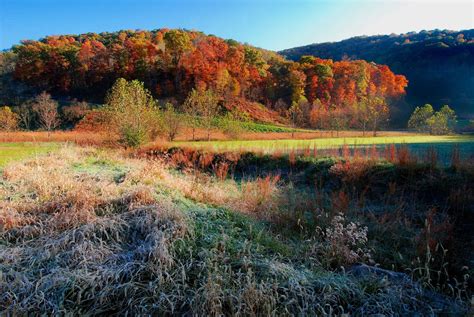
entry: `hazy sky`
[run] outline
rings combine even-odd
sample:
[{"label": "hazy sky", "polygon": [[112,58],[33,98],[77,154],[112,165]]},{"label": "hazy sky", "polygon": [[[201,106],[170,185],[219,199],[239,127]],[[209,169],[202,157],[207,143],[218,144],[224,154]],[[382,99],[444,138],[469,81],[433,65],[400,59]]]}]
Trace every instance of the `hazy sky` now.
[{"label": "hazy sky", "polygon": [[198,30],[225,38],[231,38],[265,48],[276,50],[318,42],[337,41],[353,36],[398,33],[435,29],[448,29],[457,30],[474,28],[474,0],[429,1],[421,0],[372,0],[368,1],[342,0],[324,1],[312,0],[199,0],[134,0],[0,0],[0,49],[9,48],[23,39],[38,39],[47,35],[110,31],[125,29],[185,28]]}]

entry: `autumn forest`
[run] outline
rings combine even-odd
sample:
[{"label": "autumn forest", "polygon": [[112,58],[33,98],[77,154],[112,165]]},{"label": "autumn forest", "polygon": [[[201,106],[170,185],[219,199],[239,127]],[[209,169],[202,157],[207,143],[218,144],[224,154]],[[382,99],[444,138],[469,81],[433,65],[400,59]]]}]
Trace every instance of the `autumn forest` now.
[{"label": "autumn forest", "polygon": [[60,96],[76,97],[88,101],[102,103],[106,92],[117,78],[137,79],[143,82],[156,98],[170,100],[180,105],[192,89],[211,89],[220,95],[224,107],[231,111],[238,105],[244,103],[252,116],[252,109],[262,104],[269,110],[255,119],[270,122],[280,122],[288,117],[288,110],[296,104],[303,113],[297,121],[300,127],[320,127],[321,118],[331,113],[339,117],[344,116],[350,126],[357,127],[361,124],[359,118],[375,111],[387,121],[389,107],[396,104],[403,96],[408,83],[404,76],[394,74],[387,66],[368,63],[362,60],[337,62],[304,55],[297,63],[287,60],[273,52],[193,31],[163,29],[154,31],[124,31],[115,33],[85,34],[74,36],[55,36],[36,41],[25,41],[12,49],[17,58],[13,76],[20,81]]}]

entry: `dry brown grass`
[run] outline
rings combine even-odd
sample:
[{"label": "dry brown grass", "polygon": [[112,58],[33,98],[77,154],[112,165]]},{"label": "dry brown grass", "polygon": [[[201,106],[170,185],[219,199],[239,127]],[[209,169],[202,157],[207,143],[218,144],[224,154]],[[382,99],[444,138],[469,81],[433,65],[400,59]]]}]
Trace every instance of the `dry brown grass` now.
[{"label": "dry brown grass", "polygon": [[[273,140],[296,139],[312,139],[336,137],[336,133],[332,131],[321,131],[316,130],[304,132],[298,131],[293,134],[290,132],[243,132],[239,134],[239,140]],[[376,134],[381,137],[388,136],[401,136],[420,135],[416,133],[407,131],[381,131]],[[192,129],[186,129],[186,128],[180,131],[175,140],[178,141],[188,141],[192,140]],[[231,140],[232,138],[218,130],[213,130],[211,134],[211,140]],[[364,135],[362,131],[340,131],[338,137],[342,138],[347,137],[361,137]],[[195,129],[195,140],[207,140],[207,130],[203,129]],[[371,133],[366,133],[365,136],[371,136]]]},{"label": "dry brown grass", "polygon": [[53,131],[49,136],[47,131],[18,131],[14,132],[0,132],[0,142],[70,142],[82,145],[101,145],[113,143],[115,140],[106,134],[91,132],[63,131]]},{"label": "dry brown grass", "polygon": [[[273,315],[339,315],[350,312],[356,315],[415,313],[428,314],[433,311],[419,287],[405,289],[395,284],[373,285],[373,281],[359,281],[344,274],[327,271],[316,273],[301,266],[307,260],[294,250],[294,254],[284,256],[269,247],[274,242],[264,232],[233,223],[234,227],[225,227],[230,216],[221,208],[208,208],[212,205],[270,220],[279,211],[286,212],[298,226],[303,226],[303,212],[310,210],[311,199],[283,184],[277,175],[237,181],[223,178],[223,171],[208,158],[199,159],[193,151],[184,152],[178,161],[184,163],[179,173],[158,156],[151,159],[132,158],[127,151],[77,147],[68,145],[49,155],[23,162],[11,163],[4,168],[0,185],[0,314],[13,315],[36,314],[65,315],[216,315],[248,316]],[[364,258],[357,248],[366,242],[365,230],[350,223],[334,222],[325,233],[328,248],[315,249],[316,256],[337,257],[336,264],[349,264]],[[338,212],[346,212],[350,207],[346,200],[352,198],[341,192],[330,199],[345,202],[339,205],[319,204],[317,212],[324,215],[331,208]],[[240,154],[226,154],[227,161],[238,161]],[[218,177],[196,170],[204,167],[216,173]],[[351,172],[342,164],[334,173],[342,173]],[[306,240],[297,241],[305,251]],[[296,239],[297,235],[293,230],[291,239]],[[249,227],[260,223],[251,222]]]}]

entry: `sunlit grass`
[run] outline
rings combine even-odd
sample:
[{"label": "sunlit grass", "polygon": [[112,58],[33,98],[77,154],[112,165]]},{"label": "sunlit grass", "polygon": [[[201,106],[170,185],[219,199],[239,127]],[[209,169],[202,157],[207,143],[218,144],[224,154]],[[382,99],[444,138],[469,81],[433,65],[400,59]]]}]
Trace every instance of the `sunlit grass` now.
[{"label": "sunlit grass", "polygon": [[426,144],[447,143],[451,144],[462,143],[474,143],[474,136],[463,136],[461,135],[449,136],[411,135],[406,136],[358,137],[330,138],[324,138],[304,140],[236,140],[232,141],[190,142],[174,142],[173,145],[180,146],[186,146],[202,148],[208,148],[214,150],[226,151],[241,150],[255,150],[267,152],[271,152],[275,150],[285,151],[286,150],[294,150],[312,148],[324,149],[338,147],[346,144],[350,146],[368,145],[399,144]]},{"label": "sunlit grass", "polygon": [[4,166],[8,163],[14,161],[18,161],[23,159],[45,154],[54,150],[60,146],[56,143],[42,143],[20,142],[15,143],[0,143],[0,167]]}]

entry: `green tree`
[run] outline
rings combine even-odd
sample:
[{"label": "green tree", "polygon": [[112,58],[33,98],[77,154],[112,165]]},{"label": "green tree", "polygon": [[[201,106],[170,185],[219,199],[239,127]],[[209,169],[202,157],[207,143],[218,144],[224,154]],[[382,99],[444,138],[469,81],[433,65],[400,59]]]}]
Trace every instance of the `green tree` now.
[{"label": "green tree", "polygon": [[457,117],[454,110],[449,107],[448,105],[444,105],[439,111],[442,115],[446,117],[447,122],[447,126],[448,132],[454,132],[457,122]]},{"label": "green tree", "polygon": [[182,117],[176,111],[174,107],[171,103],[166,103],[165,107],[162,113],[162,129],[166,136],[169,141],[173,141],[177,135],[182,126]]},{"label": "green tree", "polygon": [[430,134],[439,135],[443,135],[448,133],[448,126],[447,117],[442,114],[443,113],[437,112],[435,114],[430,117],[427,121],[430,130]]},{"label": "green tree", "polygon": [[204,126],[206,127],[207,133],[207,140],[210,141],[210,134],[212,126],[212,122],[219,112],[219,107],[218,98],[212,90],[207,90],[203,92],[203,101],[199,109],[199,113],[203,121]]},{"label": "green tree", "polygon": [[193,89],[188,95],[185,101],[182,106],[182,110],[184,111],[187,116],[187,121],[192,129],[192,140],[195,141],[195,132],[196,128],[198,128],[200,124],[199,115],[200,114],[199,109],[203,107],[201,105],[204,101],[204,99],[197,89]]},{"label": "green tree", "polygon": [[184,111],[187,115],[189,124],[192,126],[192,139],[195,140],[195,132],[196,128],[202,124],[207,130],[207,136],[208,142],[210,139],[210,133],[212,126],[212,121],[217,115],[219,111],[219,100],[216,94],[211,90],[205,90],[193,89],[189,94],[182,107]]},{"label": "green tree", "polygon": [[17,114],[12,111],[10,107],[6,106],[2,106],[4,107],[0,107],[0,131],[9,131],[16,130],[18,127],[19,119]]},{"label": "green tree", "polygon": [[367,129],[369,125],[371,117],[370,114],[369,99],[365,97],[358,102],[352,105],[352,106],[351,110],[354,122],[356,127],[362,129],[364,137],[366,134]]},{"label": "green tree", "polygon": [[169,50],[173,58],[173,63],[175,67],[178,65],[181,58],[185,52],[189,51],[192,47],[192,43],[188,33],[184,31],[180,30],[171,30],[166,32],[164,36],[165,45],[167,50]]},{"label": "green tree", "polygon": [[427,121],[428,126],[431,134],[440,135],[448,134],[453,132],[456,124],[456,114],[449,106],[445,105],[437,112],[432,115]]},{"label": "green tree", "polygon": [[229,112],[219,119],[219,126],[226,135],[233,139],[237,139],[240,136],[244,129],[243,130],[243,125],[244,121],[237,115],[233,113]]},{"label": "green tree", "polygon": [[376,136],[377,132],[381,126],[387,123],[389,119],[389,109],[387,104],[384,98],[378,97],[368,97],[367,112],[369,120],[368,122],[371,127],[373,132],[373,136]]},{"label": "green tree", "polygon": [[135,147],[139,146],[150,138],[154,136],[158,123],[158,109],[154,100],[148,90],[144,89],[144,84],[138,80],[134,80],[129,82],[120,77],[109,91],[106,100],[106,111],[108,114],[110,128],[116,131],[119,135],[122,142],[128,146]]},{"label": "green tree", "polygon": [[429,104],[425,104],[424,106],[420,107],[416,107],[408,122],[408,128],[415,130],[419,132],[429,132],[430,130],[429,123],[428,125],[428,120],[433,116],[434,112],[433,107]]}]

